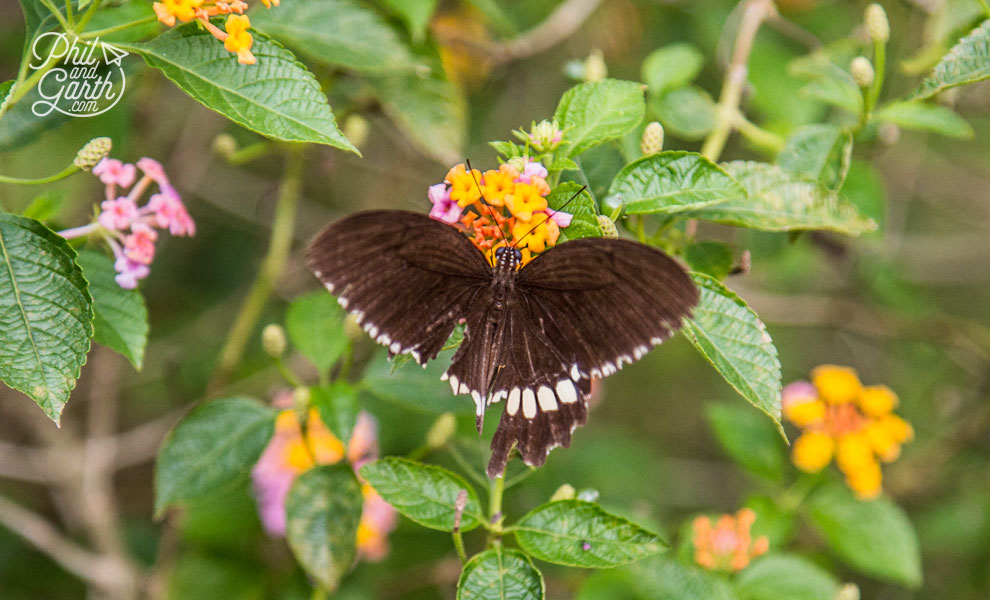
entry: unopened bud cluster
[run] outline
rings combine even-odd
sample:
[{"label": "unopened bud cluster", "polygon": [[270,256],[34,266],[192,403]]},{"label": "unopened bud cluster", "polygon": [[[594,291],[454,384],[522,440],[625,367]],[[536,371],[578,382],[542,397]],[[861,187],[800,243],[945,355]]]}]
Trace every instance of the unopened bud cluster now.
[{"label": "unopened bud cluster", "polygon": [[875,75],[874,68],[868,59],[862,56],[853,59],[850,65],[850,72],[857,85],[864,89],[871,86],[874,81]]},{"label": "unopened bud cluster", "polygon": [[655,121],[648,124],[644,131],[641,139],[640,148],[643,155],[646,156],[661,152],[663,148],[664,136],[664,130],[662,125]]},{"label": "unopened bud cluster", "polygon": [[269,324],[262,330],[262,346],[265,352],[274,358],[278,358],[282,356],[286,350],[287,342],[285,330],[279,324]]},{"label": "unopened bud cluster", "polygon": [[866,29],[871,39],[876,42],[884,42],[888,41],[890,32],[888,19],[884,9],[879,3],[873,3],[868,6],[865,12],[864,21]]},{"label": "unopened bud cluster", "polygon": [[112,148],[112,140],[108,137],[99,137],[91,140],[79,150],[73,162],[74,166],[87,172],[107,156]]},{"label": "unopened bud cluster", "polygon": [[597,218],[599,226],[602,232],[603,237],[610,238],[618,238],[618,233],[617,228],[613,220],[609,217],[605,215],[598,215]]}]

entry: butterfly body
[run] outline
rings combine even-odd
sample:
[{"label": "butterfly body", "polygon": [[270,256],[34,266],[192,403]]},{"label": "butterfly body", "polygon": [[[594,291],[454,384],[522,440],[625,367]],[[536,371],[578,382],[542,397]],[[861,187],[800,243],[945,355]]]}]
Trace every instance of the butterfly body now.
[{"label": "butterfly body", "polygon": [[388,347],[391,354],[410,353],[421,365],[435,357],[459,321],[465,324],[463,340],[444,376],[455,394],[470,394],[475,403],[479,432],[487,406],[505,401],[505,409],[492,442],[492,456],[487,472],[493,477],[503,472],[511,448],[516,446],[527,464],[542,465],[551,447],[569,445],[574,428],[585,423],[592,379],[603,377],[642,357],[651,347],[670,337],[698,300],[698,292],[681,266],[662,252],[628,240],[596,238],[575,240],[549,249],[521,268],[520,250],[510,247],[497,248],[494,267],[459,230],[422,215],[398,211],[370,211],[349,216],[328,226],[309,247],[309,263],[315,274],[378,342]]}]

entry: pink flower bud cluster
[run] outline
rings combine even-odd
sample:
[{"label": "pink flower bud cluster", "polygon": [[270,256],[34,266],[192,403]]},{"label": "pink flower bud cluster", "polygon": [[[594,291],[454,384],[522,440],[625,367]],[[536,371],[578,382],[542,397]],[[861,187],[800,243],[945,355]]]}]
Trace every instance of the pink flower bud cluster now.
[{"label": "pink flower bud cluster", "polygon": [[[158,229],[167,230],[174,236],[191,236],[195,234],[195,224],[177,192],[171,185],[161,164],[149,157],[138,159],[136,165],[109,158],[102,159],[91,171],[106,185],[106,200],[101,203],[101,211],[97,218],[97,222],[114,253],[117,283],[123,288],[132,289],[150,273],[150,265],[154,259]],[[138,202],[153,182],[159,190],[153,194],[144,206],[139,206]],[[138,178],[138,170],[143,174]]]}]

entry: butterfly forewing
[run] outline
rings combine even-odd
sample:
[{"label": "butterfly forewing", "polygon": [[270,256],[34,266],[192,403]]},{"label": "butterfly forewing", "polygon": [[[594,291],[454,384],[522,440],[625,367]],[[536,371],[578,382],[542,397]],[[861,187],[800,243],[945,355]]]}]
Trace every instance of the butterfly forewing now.
[{"label": "butterfly forewing", "polygon": [[458,321],[480,293],[487,289],[492,271],[482,255],[469,240],[453,228],[419,214],[399,211],[370,211],[356,214],[335,222],[320,233],[310,246],[308,253],[309,266],[344,308],[355,314],[366,331],[393,354],[410,353],[422,364],[436,356]]}]

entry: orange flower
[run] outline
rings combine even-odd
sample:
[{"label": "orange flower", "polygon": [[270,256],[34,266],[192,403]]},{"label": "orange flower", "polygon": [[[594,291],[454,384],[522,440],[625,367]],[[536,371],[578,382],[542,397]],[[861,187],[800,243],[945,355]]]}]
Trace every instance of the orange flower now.
[{"label": "orange flower", "polygon": [[502,164],[498,171],[492,170],[485,172],[482,189],[483,196],[488,203],[494,206],[503,206],[505,196],[512,193],[515,187],[515,179],[519,177],[519,172],[514,168],[508,164]]},{"label": "orange flower", "polygon": [[754,541],[751,536],[751,528],[757,516],[751,509],[745,508],[738,511],[735,516],[727,514],[720,515],[713,527],[711,518],[704,516],[697,517],[692,524],[694,534],[693,543],[695,550],[694,559],[700,566],[712,570],[737,571],[746,567],[752,559],[767,552],[769,544],[766,536],[760,536]]},{"label": "orange flower", "polygon": [[560,233],[559,227],[556,222],[545,214],[539,214],[532,222],[518,221],[512,229],[513,240],[536,253],[543,252],[549,247],[555,244],[559,237]]},{"label": "orange flower", "polygon": [[164,0],[161,2],[154,2],[153,8],[160,22],[164,23],[169,26],[174,26],[177,19],[183,22],[190,21],[196,17],[196,10],[202,5],[204,0]]},{"label": "orange flower", "polygon": [[464,208],[478,201],[482,195],[479,186],[481,179],[481,172],[475,169],[470,172],[467,171],[464,164],[458,164],[450,170],[445,178],[445,182],[451,185],[450,197],[453,201],[457,202],[460,207]]},{"label": "orange flower", "polygon": [[528,221],[532,220],[534,212],[546,211],[548,205],[546,200],[541,194],[542,187],[536,184],[516,183],[513,194],[505,196],[505,205],[514,216],[523,221]]},{"label": "orange flower", "polygon": [[256,59],[250,51],[250,49],[253,44],[253,37],[246,31],[250,26],[250,19],[246,16],[232,14],[227,19],[225,25],[227,36],[224,42],[224,47],[229,51],[237,54],[239,63],[249,65],[256,64]]}]

